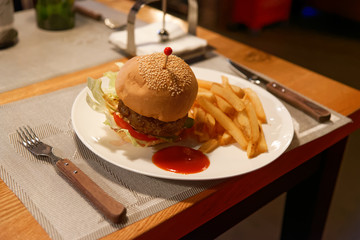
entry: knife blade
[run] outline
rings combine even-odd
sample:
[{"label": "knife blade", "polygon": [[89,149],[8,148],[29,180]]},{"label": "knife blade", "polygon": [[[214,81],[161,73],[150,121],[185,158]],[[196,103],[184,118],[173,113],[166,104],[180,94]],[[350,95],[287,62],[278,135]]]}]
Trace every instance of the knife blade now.
[{"label": "knife blade", "polygon": [[265,89],[277,97],[278,97],[294,106],[300,110],[304,112],[315,119],[320,123],[328,121],[331,117],[331,113],[327,110],[317,104],[306,99],[297,93],[287,88],[276,82],[269,81],[259,76],[254,72],[236,63],[229,59],[228,61],[233,70],[239,75],[245,79]]}]

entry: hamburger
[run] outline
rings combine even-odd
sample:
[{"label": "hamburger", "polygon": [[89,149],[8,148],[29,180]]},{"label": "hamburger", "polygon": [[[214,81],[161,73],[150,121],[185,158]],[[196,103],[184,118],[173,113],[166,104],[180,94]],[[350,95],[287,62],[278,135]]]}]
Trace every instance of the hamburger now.
[{"label": "hamburger", "polygon": [[193,72],[189,66],[184,60],[174,55],[167,56],[163,53],[152,53],[154,54],[133,57],[120,67],[119,73],[106,73],[105,76],[110,80],[109,89],[105,90],[101,89],[101,79],[88,78],[88,86],[92,93],[93,97],[87,96],[87,102],[94,110],[105,113],[107,119],[105,122],[125,140],[137,146],[150,146],[165,142],[169,142],[176,141],[183,130],[192,126],[193,120],[188,117],[188,113],[196,98],[198,90],[198,86],[196,78]]}]

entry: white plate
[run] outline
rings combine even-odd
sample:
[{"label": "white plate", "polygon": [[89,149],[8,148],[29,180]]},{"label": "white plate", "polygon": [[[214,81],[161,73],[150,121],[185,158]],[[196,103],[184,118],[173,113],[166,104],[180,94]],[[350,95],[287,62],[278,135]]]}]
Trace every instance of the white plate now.
[{"label": "white plate", "polygon": [[[103,114],[93,111],[86,103],[86,94],[89,90],[86,88],[79,93],[73,104],[71,116],[74,130],[82,142],[93,152],[105,160],[117,166],[131,171],[150,176],[168,179],[187,180],[203,180],[218,179],[235,176],[250,172],[260,168],[270,163],[280,156],[288,147],[292,139],[294,131],[291,116],[285,107],[279,100],[269,93],[261,88],[239,77],[212,70],[192,67],[197,78],[215,82],[221,82],[221,75],[228,76],[231,84],[243,87],[250,87],[258,94],[263,104],[268,123],[263,125],[266,140],[268,145],[269,151],[251,159],[247,158],[246,152],[240,149],[237,144],[217,148],[217,149],[208,155],[210,162],[209,168],[202,172],[188,175],[174,173],[163,170],[154,165],[152,161],[152,156],[160,148],[147,148],[135,147],[130,144],[121,143],[117,134],[112,131],[109,127],[103,124],[105,117]],[[176,143],[176,145],[186,145],[186,143]]]}]

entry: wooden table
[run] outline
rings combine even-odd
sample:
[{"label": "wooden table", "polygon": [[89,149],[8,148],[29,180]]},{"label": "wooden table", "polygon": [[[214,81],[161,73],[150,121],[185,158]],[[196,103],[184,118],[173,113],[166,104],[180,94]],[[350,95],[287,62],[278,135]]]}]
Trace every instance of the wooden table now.
[{"label": "wooden table", "polygon": [[[319,239],[322,234],[347,137],[352,132],[360,127],[360,91],[323,76],[215,33],[199,27],[198,36],[207,40],[210,45],[219,53],[268,76],[312,99],[342,114],[352,118],[353,122],[342,127],[322,137],[286,153],[269,165],[251,173],[229,179],[214,188],[210,189],[109,235],[103,239],[126,239],[133,238],[148,239],[179,238],[185,236],[196,240],[196,236],[213,237],[240,221],[282,193],[287,192],[286,205],[282,235],[284,239]],[[0,239],[49,239],[47,234],[9,188],[0,179]],[[114,70],[114,61],[55,78],[0,94],[0,104],[4,104],[53,91],[59,89],[83,83],[88,76],[99,77],[105,71]],[[160,21],[161,15],[157,10],[144,6],[136,17],[147,22]],[[128,12],[132,5],[133,1],[100,0],[106,4],[124,12]]]}]

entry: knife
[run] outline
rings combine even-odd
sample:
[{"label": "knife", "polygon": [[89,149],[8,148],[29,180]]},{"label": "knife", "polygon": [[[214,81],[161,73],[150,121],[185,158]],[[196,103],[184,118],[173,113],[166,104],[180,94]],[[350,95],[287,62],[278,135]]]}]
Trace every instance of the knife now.
[{"label": "knife", "polygon": [[229,59],[227,59],[234,71],[247,80],[265,89],[270,92],[274,95],[280,98],[301,110],[315,119],[319,122],[325,122],[329,120],[331,116],[331,113],[322,107],[313,102],[306,99],[297,93],[283,86],[276,82],[272,82],[265,79],[259,76],[255,73],[250,70],[243,67]]},{"label": "knife", "polygon": [[117,16],[119,15],[119,12],[104,5],[100,3],[92,1],[76,1],[74,4],[74,11],[83,15],[91,18],[98,21],[103,21],[106,26],[113,30],[122,30],[126,27],[126,23],[120,24],[116,17]]}]

